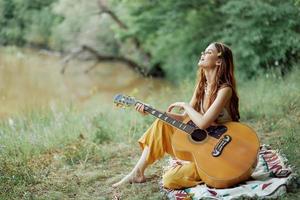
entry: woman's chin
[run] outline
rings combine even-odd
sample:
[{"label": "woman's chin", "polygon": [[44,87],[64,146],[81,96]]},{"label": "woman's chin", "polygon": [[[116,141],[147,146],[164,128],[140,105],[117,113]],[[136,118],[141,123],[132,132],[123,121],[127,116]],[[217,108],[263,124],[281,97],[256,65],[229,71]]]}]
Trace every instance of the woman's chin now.
[{"label": "woman's chin", "polygon": [[203,63],[199,62],[198,65],[199,68],[205,68],[205,65]]}]

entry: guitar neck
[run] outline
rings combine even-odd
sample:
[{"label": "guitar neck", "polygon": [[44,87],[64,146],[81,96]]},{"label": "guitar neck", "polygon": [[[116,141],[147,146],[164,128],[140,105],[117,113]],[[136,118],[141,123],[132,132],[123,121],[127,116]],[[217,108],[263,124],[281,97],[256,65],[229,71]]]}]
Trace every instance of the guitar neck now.
[{"label": "guitar neck", "polygon": [[145,113],[146,112],[167,123],[174,127],[179,129],[189,134],[191,134],[195,129],[194,127],[188,124],[186,124],[182,122],[177,120],[170,117],[165,113],[163,113],[141,102],[137,102],[140,103],[142,103],[144,106]]}]

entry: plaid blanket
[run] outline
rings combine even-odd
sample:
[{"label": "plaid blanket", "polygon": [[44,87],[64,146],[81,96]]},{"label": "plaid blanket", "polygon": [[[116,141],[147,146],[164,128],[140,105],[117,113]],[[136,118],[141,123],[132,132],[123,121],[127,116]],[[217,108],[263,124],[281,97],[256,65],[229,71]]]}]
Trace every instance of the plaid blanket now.
[{"label": "plaid blanket", "polygon": [[259,152],[258,163],[254,171],[251,176],[252,179],[246,182],[240,184],[233,188],[221,189],[210,188],[204,184],[198,185],[194,187],[181,190],[172,190],[163,188],[161,182],[161,189],[166,195],[168,199],[177,200],[195,200],[207,198],[208,199],[226,200],[239,198],[242,197],[275,198],[285,193],[293,178],[296,177],[296,173],[292,173],[292,168],[287,164],[287,160],[281,153],[276,150],[271,149],[268,145],[262,145]]}]

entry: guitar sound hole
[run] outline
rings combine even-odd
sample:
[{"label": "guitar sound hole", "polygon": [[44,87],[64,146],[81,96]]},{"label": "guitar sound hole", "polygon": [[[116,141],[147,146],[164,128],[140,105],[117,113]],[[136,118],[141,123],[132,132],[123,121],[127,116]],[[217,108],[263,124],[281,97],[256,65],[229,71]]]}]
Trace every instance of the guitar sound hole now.
[{"label": "guitar sound hole", "polygon": [[199,142],[203,141],[207,136],[207,135],[206,131],[205,131],[201,129],[196,129],[191,135],[191,137],[194,141]]}]

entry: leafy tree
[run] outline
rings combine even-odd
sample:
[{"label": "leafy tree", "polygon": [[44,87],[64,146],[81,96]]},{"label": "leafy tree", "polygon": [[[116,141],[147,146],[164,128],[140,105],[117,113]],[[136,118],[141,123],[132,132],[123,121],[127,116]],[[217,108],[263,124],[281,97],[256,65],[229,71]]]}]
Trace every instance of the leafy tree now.
[{"label": "leafy tree", "polygon": [[299,58],[299,53],[300,47],[299,38],[299,10],[292,2],[281,0],[249,0],[241,1],[237,0],[221,1],[216,0],[206,1],[193,0],[189,1],[173,0],[160,1],[156,0],[149,1],[143,0],[139,1],[119,0],[113,2],[122,10],[127,10],[126,20],[131,28],[130,32],[120,33],[121,37],[127,38],[133,35],[139,37],[143,44],[153,55],[153,62],[162,62],[164,69],[168,71],[169,77],[173,80],[183,76],[194,76],[199,54],[210,42],[217,41],[224,42],[231,46],[235,55],[237,69],[247,78],[255,76],[262,71],[273,68],[278,69],[283,75]]},{"label": "leafy tree", "polygon": [[13,44],[20,45],[29,44],[41,46],[48,46],[48,41],[50,37],[51,33],[51,29],[54,24],[59,22],[59,18],[52,13],[51,8],[51,4],[57,0],[0,0],[0,10],[1,8],[0,17],[0,44],[4,45],[8,45]]},{"label": "leafy tree", "polygon": [[156,1],[124,1],[115,1],[115,5],[117,5],[122,9],[127,9],[126,21],[129,25],[130,29],[129,33],[127,32],[122,35],[126,38],[133,35],[138,37],[143,43],[142,45],[152,53],[153,57],[152,62],[160,62],[169,75],[170,79],[175,80],[183,76],[194,78],[200,53],[210,42],[217,39],[217,34],[213,34],[210,30],[216,30],[222,17],[218,10],[219,5],[214,1],[201,1],[197,0],[185,1],[176,0]]},{"label": "leafy tree", "polygon": [[251,77],[257,74],[262,69],[264,70],[272,68],[278,69],[283,74],[289,70],[293,63],[297,61],[300,57],[300,11],[291,2],[283,0],[246,0],[242,1],[236,0],[231,0],[220,9],[227,15],[225,23],[223,40],[230,44],[235,51],[237,57],[238,65],[247,77]]}]

